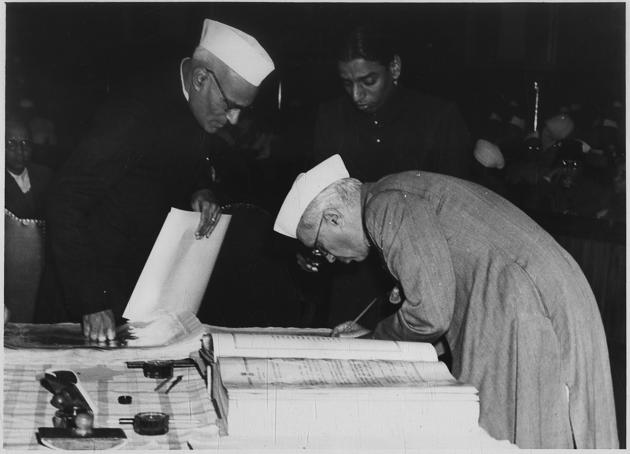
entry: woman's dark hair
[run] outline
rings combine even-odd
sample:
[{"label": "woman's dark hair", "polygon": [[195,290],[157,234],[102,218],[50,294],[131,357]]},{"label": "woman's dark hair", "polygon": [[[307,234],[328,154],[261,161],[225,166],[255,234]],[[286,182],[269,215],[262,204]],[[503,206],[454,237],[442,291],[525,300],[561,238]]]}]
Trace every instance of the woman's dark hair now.
[{"label": "woman's dark hair", "polygon": [[337,61],[346,62],[356,59],[361,59],[378,62],[386,67],[392,61],[396,52],[392,38],[390,33],[380,27],[369,25],[356,25],[341,37],[340,44],[336,56]]}]

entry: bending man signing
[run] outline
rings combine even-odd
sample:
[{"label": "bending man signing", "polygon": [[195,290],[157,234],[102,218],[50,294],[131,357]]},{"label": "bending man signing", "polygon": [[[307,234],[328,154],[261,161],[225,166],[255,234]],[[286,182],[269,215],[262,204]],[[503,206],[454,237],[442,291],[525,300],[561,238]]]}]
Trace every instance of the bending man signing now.
[{"label": "bending man signing", "polygon": [[595,298],[580,268],[552,237],[515,206],[483,187],[457,178],[425,172],[413,171],[391,175],[371,184],[350,178],[340,157],[336,154],[296,179],[276,219],[275,230],[322,252],[329,261],[363,261],[371,247],[376,247],[405,296],[399,310],[378,324],[373,334],[374,338],[434,342],[444,336],[452,352],[454,377],[478,387],[480,395],[480,425],[497,439],[507,439],[523,448],[613,448],[618,446],[613,394],[605,335]]}]

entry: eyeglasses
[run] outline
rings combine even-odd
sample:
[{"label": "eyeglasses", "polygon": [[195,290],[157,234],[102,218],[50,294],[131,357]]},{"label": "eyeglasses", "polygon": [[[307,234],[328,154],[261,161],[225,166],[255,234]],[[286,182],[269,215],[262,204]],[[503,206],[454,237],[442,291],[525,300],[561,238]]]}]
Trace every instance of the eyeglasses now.
[{"label": "eyeglasses", "polygon": [[229,114],[237,112],[247,111],[251,111],[251,106],[243,106],[233,102],[229,100],[225,94],[219,81],[215,73],[209,68],[205,68],[212,76],[224,104],[224,110]]},{"label": "eyeglasses", "polygon": [[324,218],[323,213],[320,221],[311,253],[314,261],[320,264],[324,262],[329,253],[322,248],[317,246],[320,233]]},{"label": "eyeglasses", "polygon": [[15,139],[6,139],[6,149],[12,151],[13,151],[17,150],[19,146],[23,149],[28,149],[32,148],[33,144],[34,143],[30,140],[26,139],[19,140]]}]

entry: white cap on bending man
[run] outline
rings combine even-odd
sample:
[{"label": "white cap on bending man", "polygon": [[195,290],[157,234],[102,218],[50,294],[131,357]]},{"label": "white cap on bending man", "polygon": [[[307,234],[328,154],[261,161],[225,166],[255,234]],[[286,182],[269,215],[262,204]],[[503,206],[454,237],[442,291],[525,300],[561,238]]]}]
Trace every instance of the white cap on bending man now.
[{"label": "white cap on bending man", "polygon": [[338,180],[349,177],[349,174],[340,156],[337,154],[328,158],[307,172],[299,174],[295,180],[280,209],[274,225],[274,230],[279,233],[292,238],[297,238],[297,228],[302,215],[308,206],[320,192],[331,184]]}]

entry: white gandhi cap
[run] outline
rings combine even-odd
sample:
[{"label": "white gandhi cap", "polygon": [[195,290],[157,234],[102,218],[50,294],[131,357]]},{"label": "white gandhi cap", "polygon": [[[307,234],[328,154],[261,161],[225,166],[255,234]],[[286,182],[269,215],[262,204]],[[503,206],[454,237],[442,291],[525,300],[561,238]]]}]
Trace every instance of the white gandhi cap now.
[{"label": "white gandhi cap", "polygon": [[280,209],[274,225],[274,231],[293,238],[297,238],[297,228],[302,215],[313,199],[324,189],[337,180],[349,177],[349,174],[340,156],[337,154],[328,158],[307,172],[299,174],[295,180]]},{"label": "white gandhi cap", "polygon": [[205,19],[199,45],[217,57],[249,83],[255,86],[259,86],[266,76],[274,70],[274,63],[263,47],[251,36],[235,28],[213,20]]}]

